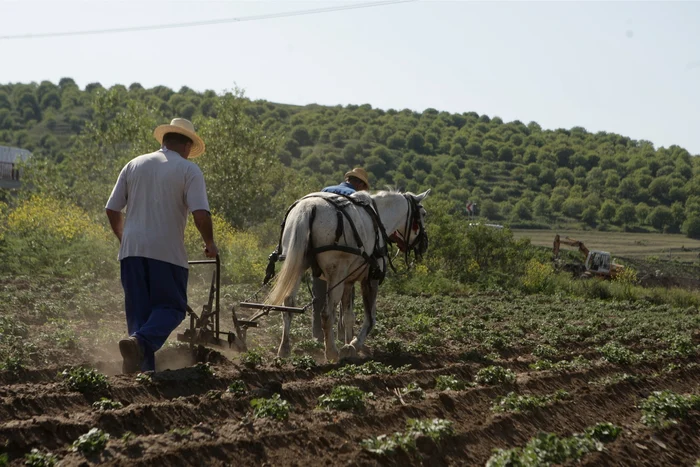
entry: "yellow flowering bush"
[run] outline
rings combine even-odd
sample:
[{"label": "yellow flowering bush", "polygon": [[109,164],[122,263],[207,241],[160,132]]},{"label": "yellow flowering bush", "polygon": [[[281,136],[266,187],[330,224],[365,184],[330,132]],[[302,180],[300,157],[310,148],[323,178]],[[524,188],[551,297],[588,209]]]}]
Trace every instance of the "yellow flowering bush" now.
[{"label": "yellow flowering bush", "polygon": [[9,212],[0,226],[0,260],[3,264],[4,272],[16,274],[30,274],[42,273],[62,275],[71,275],[89,272],[100,274],[113,273],[116,269],[117,263],[116,258],[117,250],[110,241],[110,235],[106,228],[95,222],[81,209],[71,204],[48,197],[35,195],[12,209],[0,208]]},{"label": "yellow flowering bush", "polygon": [[542,263],[533,257],[526,265],[525,272],[522,281],[523,286],[526,291],[530,293],[545,293],[550,292],[554,285],[554,269],[552,265],[547,263]]},{"label": "yellow flowering bush", "polygon": [[[267,263],[267,255],[261,248],[258,238],[251,233],[234,229],[223,217],[213,213],[212,217],[215,241],[218,247],[222,265],[222,276],[234,283],[250,283],[261,282],[264,276]],[[185,232],[185,242],[188,254],[190,260],[204,258],[203,251],[204,245],[200,234],[190,217]]]}]

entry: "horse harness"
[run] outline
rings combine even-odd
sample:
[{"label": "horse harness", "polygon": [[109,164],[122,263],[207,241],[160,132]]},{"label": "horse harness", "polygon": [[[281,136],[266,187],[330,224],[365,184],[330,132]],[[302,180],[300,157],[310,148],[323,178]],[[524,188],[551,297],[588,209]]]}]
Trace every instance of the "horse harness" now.
[{"label": "horse harness", "polygon": [[[275,276],[275,263],[284,259],[282,248],[282,238],[288,214],[300,201],[309,198],[321,198],[336,208],[337,223],[334,243],[310,249],[307,254],[314,276],[318,277],[322,273],[315,258],[317,254],[328,251],[340,251],[360,256],[365,260],[361,267],[369,264],[369,275],[372,280],[378,280],[381,285],[386,274],[386,266],[387,260],[393,271],[396,271],[388,255],[388,244],[396,242],[392,238],[388,236],[379,218],[378,211],[375,201],[371,198],[371,205],[364,203],[345,195],[336,194],[330,195],[326,194],[312,193],[298,200],[289,207],[281,224],[280,238],[277,248],[270,255],[263,284],[267,284]],[[372,220],[375,233],[375,244],[373,253],[368,254],[366,250],[355,225],[346,209],[351,204],[362,207],[368,214]],[[406,260],[410,250],[415,250],[417,255],[425,241],[427,247],[427,238],[420,217],[419,207],[413,197],[403,194],[409,205],[409,213],[407,217],[406,232],[409,226],[419,231],[418,235],[411,244],[407,244],[403,238],[396,236],[396,240],[406,245]],[[353,234],[357,247],[338,244],[340,237],[344,235],[344,217],[347,221]],[[315,206],[311,213],[309,231],[313,232],[312,228],[315,217]],[[351,275],[357,271],[359,267],[349,274]],[[340,285],[344,280],[333,286]],[[381,259],[382,267],[378,264]],[[309,244],[313,239],[309,238]]]}]

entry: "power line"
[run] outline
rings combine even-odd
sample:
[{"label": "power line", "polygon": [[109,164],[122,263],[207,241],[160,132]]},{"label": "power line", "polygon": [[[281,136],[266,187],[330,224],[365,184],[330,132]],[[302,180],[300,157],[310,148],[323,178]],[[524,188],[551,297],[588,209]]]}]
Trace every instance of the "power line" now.
[{"label": "power line", "polygon": [[375,2],[354,4],[329,7],[268,14],[231,18],[168,24],[128,27],[107,29],[75,31],[42,33],[32,33],[0,36],[0,40],[34,39],[42,38],[76,36],[144,31],[190,27],[254,21],[317,14],[348,10],[368,8],[403,3],[408,3],[417,1],[419,0],[388,0]]}]

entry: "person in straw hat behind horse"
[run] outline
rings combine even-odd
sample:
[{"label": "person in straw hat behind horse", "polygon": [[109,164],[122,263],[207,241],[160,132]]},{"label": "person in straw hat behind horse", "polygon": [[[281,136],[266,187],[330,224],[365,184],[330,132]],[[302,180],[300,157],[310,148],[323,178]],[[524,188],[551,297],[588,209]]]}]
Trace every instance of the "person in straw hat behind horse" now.
[{"label": "person in straw hat behind horse", "polygon": [[[113,231],[120,243],[119,255],[121,278],[125,296],[125,313],[129,337],[119,342],[119,349],[123,359],[123,372],[155,371],[155,354],[185,317],[187,303],[188,260],[184,242],[184,234],[189,210],[205,244],[205,255],[213,259],[218,255],[203,174],[199,166],[189,160],[204,154],[205,143],[196,133],[191,121],[176,117],[169,125],[160,125],[154,131],[154,137],[162,145],[158,151],[138,156],[127,163],[121,171],[106,205],[106,213]],[[126,221],[121,211],[126,207]]]},{"label": "person in straw hat behind horse", "polygon": [[[369,191],[369,178],[365,168],[357,167],[345,173],[344,181],[338,185],[328,186],[320,191],[327,192],[348,196],[358,191]],[[312,283],[312,293],[316,299],[313,304],[312,325],[312,336],[320,342],[324,342],[324,336],[321,324],[321,313],[326,304],[327,287],[327,283],[319,277],[313,276]],[[351,308],[354,304],[354,287],[351,298]]]}]

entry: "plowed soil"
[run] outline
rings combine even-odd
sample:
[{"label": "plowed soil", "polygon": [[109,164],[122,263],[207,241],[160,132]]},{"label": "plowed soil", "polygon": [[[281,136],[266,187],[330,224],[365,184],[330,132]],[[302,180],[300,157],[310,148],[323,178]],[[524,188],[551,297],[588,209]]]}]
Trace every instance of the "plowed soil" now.
[{"label": "plowed soil", "polygon": [[[155,373],[152,383],[140,383],[131,375],[110,376],[110,389],[87,395],[69,390],[57,375],[59,368],[38,369],[21,374],[0,373],[0,444],[5,444],[11,465],[23,465],[25,454],[35,447],[58,454],[66,466],[97,463],[108,465],[252,465],[484,465],[494,449],[523,445],[539,431],[571,434],[603,420],[623,426],[623,434],[603,451],[584,458],[585,465],[693,465],[700,453],[700,415],[695,413],[670,428],[654,432],[641,424],[637,402],[655,390],[668,389],[681,393],[696,391],[700,382],[700,368],[680,359],[677,371],[661,371],[669,362],[626,366],[599,364],[587,370],[562,374],[545,371],[529,371],[515,358],[510,366],[517,374],[516,383],[474,387],[461,391],[439,391],[433,387],[436,375],[453,375],[470,381],[483,364],[456,362],[456,356],[385,359],[385,363],[396,365],[411,363],[411,370],[391,376],[370,375],[342,378],[343,384],[351,384],[376,395],[363,413],[317,410],[318,397],[329,392],[340,381],[325,374],[339,365],[322,365],[307,371],[289,366],[248,369],[214,352],[200,352],[200,359],[213,361],[214,376],[191,367]],[[361,449],[361,439],[403,430],[407,418],[442,418],[454,422],[455,435],[438,443],[418,442],[418,453],[380,456]],[[490,409],[495,399],[511,391],[542,396],[560,389],[568,391],[572,398],[526,413],[496,414]],[[287,421],[251,418],[250,398],[268,397],[277,392],[293,407]],[[91,458],[70,450],[70,444],[93,427],[101,428],[111,436],[104,452]],[[426,399],[402,404],[392,391],[414,381],[426,390]],[[124,404],[120,410],[96,411],[91,404],[103,396]],[[621,372],[638,377],[635,381],[596,385],[590,383]],[[240,378],[247,384],[250,393],[241,397],[225,391],[230,383]],[[103,362],[104,368],[117,366],[119,362]]]},{"label": "plowed soil", "polygon": [[[377,323],[359,360],[325,364],[320,348],[311,338],[308,314],[294,319],[292,333],[295,356],[312,355],[318,364],[306,370],[295,367],[292,361],[277,362],[272,358],[279,341],[279,316],[270,316],[248,335],[248,345],[266,360],[254,368],[244,365],[240,354],[199,347],[192,353],[187,346],[173,346],[174,335],[157,356],[157,371],[149,381],[122,373],[116,342],[125,333],[120,308],[122,299],[118,290],[104,300],[104,289],[89,284],[72,299],[71,288],[55,286],[47,295],[41,285],[16,281],[5,284],[5,302],[0,304],[0,369],[0,417],[0,465],[23,466],[33,448],[56,456],[62,466],[111,465],[137,466],[182,465],[304,466],[313,465],[376,466],[382,465],[485,466],[496,450],[522,447],[541,432],[567,437],[606,421],[621,427],[621,434],[600,451],[584,455],[579,462],[589,466],[694,466],[700,455],[700,411],[694,410],[663,429],[643,425],[640,403],[655,391],[700,395],[700,310],[692,303],[681,308],[644,301],[589,300],[562,296],[526,295],[499,290],[450,295],[421,295],[385,294],[379,298]],[[362,440],[405,431],[408,419],[451,421],[454,432],[434,441],[424,435],[416,439],[416,449],[377,454],[362,447]],[[374,396],[365,400],[365,410],[359,412],[318,409],[319,399],[341,384],[354,386]],[[569,397],[530,411],[497,413],[492,409],[500,397],[510,394],[546,396],[563,389]],[[95,369],[108,377],[109,388],[84,394],[69,388],[60,372],[77,364]],[[277,394],[291,406],[288,419],[255,418],[251,401]],[[390,374],[335,377],[329,371],[371,360],[405,370]],[[74,442],[95,427],[110,435],[105,448],[87,456],[71,449]],[[514,383],[477,384],[477,372],[493,364],[508,369],[516,375]],[[449,375],[468,383],[465,390],[439,390],[436,377]],[[425,399],[398,398],[394,391],[416,382],[425,392]],[[122,403],[122,408],[100,411],[92,406],[103,397]],[[242,396],[226,390],[240,380],[248,390]],[[203,371],[198,362],[208,364],[214,373]]]}]

